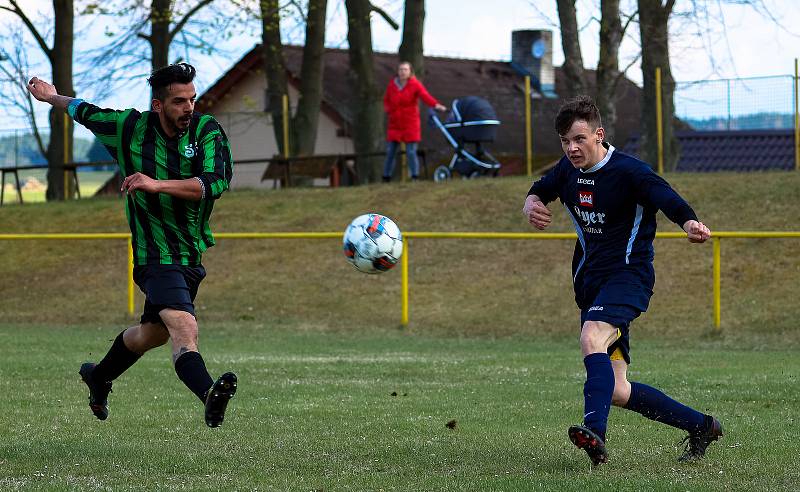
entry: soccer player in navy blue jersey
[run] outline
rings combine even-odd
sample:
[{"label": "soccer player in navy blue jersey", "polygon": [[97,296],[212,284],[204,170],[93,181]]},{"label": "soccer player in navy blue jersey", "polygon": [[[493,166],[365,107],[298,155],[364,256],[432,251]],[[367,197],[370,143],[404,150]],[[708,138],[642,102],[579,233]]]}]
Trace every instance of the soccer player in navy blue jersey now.
[{"label": "soccer player in navy blue jersey", "polygon": [[546,204],[558,198],[567,210],[578,235],[572,265],[575,300],[581,311],[581,330],[580,343],[587,375],[584,387],[584,424],[570,427],[568,433],[570,440],[587,453],[594,466],[607,462],[606,437],[607,420],[611,404],[639,413],[648,418],[687,431],[687,446],[679,461],[690,461],[702,458],[710,443],[722,437],[722,428],[718,420],[677,402],[657,389],[641,383],[628,381],[630,323],[647,309],[655,280],[653,264],[654,252],[652,243],[656,233],[656,214],[659,209],[685,231],[690,242],[702,243],[711,237],[711,232],[698,218],[688,203],[645,163],[616,149],[604,141],[605,134],[598,109],[589,97],[580,96],[563,105],[554,121],[565,155],[551,171],[533,184],[525,201],[523,212],[533,226],[543,231],[551,222],[551,213]]}]

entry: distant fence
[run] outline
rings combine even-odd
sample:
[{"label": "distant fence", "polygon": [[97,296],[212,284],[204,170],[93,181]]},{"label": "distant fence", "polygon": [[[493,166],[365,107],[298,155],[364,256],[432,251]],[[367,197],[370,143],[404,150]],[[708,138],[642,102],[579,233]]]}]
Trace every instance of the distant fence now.
[{"label": "distant fence", "polygon": [[[401,260],[401,325],[408,326],[410,306],[409,299],[409,247],[410,239],[431,239],[546,240],[575,240],[578,236],[573,233],[503,233],[481,232],[405,232]],[[713,252],[712,294],[713,302],[713,325],[718,332],[721,328],[721,238],[800,238],[800,231],[726,231],[715,232],[712,238]],[[0,234],[0,240],[127,240],[127,262],[128,280],[127,311],[129,316],[134,316],[133,253],[129,233],[81,233],[71,234],[51,233],[33,234]],[[321,239],[342,238],[342,232],[277,232],[275,233],[216,233],[214,238],[225,239]],[[686,234],[676,232],[656,233],[656,238],[667,239],[686,239]]]},{"label": "distant fence", "polygon": [[0,129],[0,168],[7,167],[18,167],[24,165],[40,163],[46,162],[39,149],[31,149],[29,145],[32,141],[24,137],[30,137],[31,129]]},{"label": "distant fence", "polygon": [[782,76],[675,82],[674,100],[676,116],[694,130],[701,131],[779,129],[793,129],[795,124],[795,107],[794,76]]}]

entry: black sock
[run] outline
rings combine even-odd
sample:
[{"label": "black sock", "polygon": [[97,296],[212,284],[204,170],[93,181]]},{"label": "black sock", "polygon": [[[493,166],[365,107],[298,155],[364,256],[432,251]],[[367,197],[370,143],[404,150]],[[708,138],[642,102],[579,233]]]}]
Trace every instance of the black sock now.
[{"label": "black sock", "polygon": [[175,370],[180,380],[204,403],[207,392],[213,384],[213,381],[207,370],[202,357],[199,353],[190,351],[183,354],[175,361]]},{"label": "black sock", "polygon": [[112,381],[116,379],[136,362],[142,356],[127,348],[124,342],[123,337],[124,331],[117,336],[108,352],[105,356],[96,366],[92,376],[94,380],[102,382],[107,381]]}]

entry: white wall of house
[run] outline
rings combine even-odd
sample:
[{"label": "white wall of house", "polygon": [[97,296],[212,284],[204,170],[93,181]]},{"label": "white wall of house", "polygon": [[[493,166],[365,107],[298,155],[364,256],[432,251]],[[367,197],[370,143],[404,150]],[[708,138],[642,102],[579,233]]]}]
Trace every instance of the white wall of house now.
[{"label": "white wall of house", "polygon": [[[264,112],[266,92],[266,83],[263,72],[258,71],[246,76],[207,112],[215,116],[224,129],[229,139],[234,160],[234,176],[231,184],[231,188],[271,188],[275,184],[271,181],[262,182],[261,177],[267,167],[267,163],[249,164],[240,164],[236,161],[249,159],[268,158],[278,154],[278,147],[275,138],[270,115]],[[337,136],[339,125],[322,111],[319,118],[315,154],[337,154],[354,152],[352,139]],[[299,97],[299,92],[290,84],[289,91],[290,106],[293,112]]]}]

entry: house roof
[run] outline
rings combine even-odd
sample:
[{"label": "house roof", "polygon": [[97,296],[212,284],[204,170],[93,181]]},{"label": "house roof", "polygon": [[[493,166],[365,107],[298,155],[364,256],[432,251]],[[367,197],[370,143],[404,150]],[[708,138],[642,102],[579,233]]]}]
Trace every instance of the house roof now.
[{"label": "house roof", "polygon": [[[795,167],[794,144],[794,133],[792,129],[775,130],[713,131],[679,131],[675,133],[680,149],[679,159],[676,171],[749,171],[772,170],[791,170]],[[626,144],[623,151],[635,155],[640,152],[640,135],[634,135]]]},{"label": "house roof", "polygon": [[[492,104],[501,122],[496,141],[486,145],[494,154],[508,153],[520,155],[525,153],[525,123],[524,78],[509,62],[428,56],[424,59],[425,73],[421,80],[432,95],[448,107],[455,98],[471,95],[483,96]],[[352,123],[352,100],[355,94],[347,49],[326,48],[324,56],[323,103],[322,111],[344,126]],[[256,45],[198,99],[199,111],[213,112],[213,103],[221,99],[231,88],[245,77],[256,76],[263,66],[261,45]],[[559,155],[562,151],[552,123],[562,100],[544,98],[535,94],[532,102],[533,124],[532,132],[534,153]],[[614,141],[623,142],[633,133],[639,131],[640,109],[640,88],[624,77],[617,90],[618,104],[617,132]],[[375,74],[381,93],[395,74],[399,59],[396,54],[374,52],[373,59]],[[423,116],[422,133],[422,145],[437,158],[452,155],[443,135],[425,123],[425,112],[421,111]],[[302,55],[302,46],[284,46],[284,53],[291,84],[298,86]],[[556,94],[566,94],[564,75],[561,69],[556,67]],[[594,71],[588,71],[590,80],[594,79]]]}]

